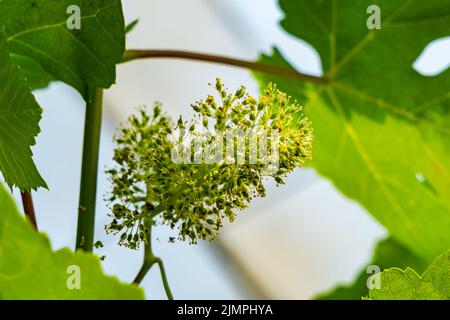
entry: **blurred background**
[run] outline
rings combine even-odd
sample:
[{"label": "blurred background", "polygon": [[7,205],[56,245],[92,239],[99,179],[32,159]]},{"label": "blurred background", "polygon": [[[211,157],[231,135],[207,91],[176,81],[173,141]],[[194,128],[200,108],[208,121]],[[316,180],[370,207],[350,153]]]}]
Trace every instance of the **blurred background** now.
[{"label": "blurred background", "polygon": [[[163,226],[156,230],[154,250],[165,262],[171,288],[176,299],[232,299],[251,298],[308,299],[341,283],[350,283],[369,261],[376,242],[386,236],[384,229],[357,204],[347,199],[329,182],[310,169],[300,169],[290,176],[284,186],[276,187],[268,182],[267,198],[255,200],[248,209],[240,213],[235,223],[227,225],[216,242],[210,243],[203,242],[194,246],[179,242],[172,244],[167,241],[172,232]],[[283,15],[274,0],[135,0],[123,2],[127,23],[139,17],[140,23],[128,37],[127,47],[131,49],[177,49],[197,51],[253,60],[262,52],[269,52],[272,46],[278,46],[300,72],[321,75],[320,59],[314,49],[283,31],[278,24]],[[108,210],[103,198],[110,188],[103,169],[111,166],[113,148],[112,137],[118,124],[124,121],[139,105],[150,105],[155,101],[163,102],[165,112],[175,118],[180,114],[189,119],[191,113],[190,103],[206,96],[212,90],[207,86],[219,75],[231,91],[244,83],[253,94],[258,95],[256,82],[247,70],[218,65],[183,61],[153,59],[119,66],[117,84],[106,92],[100,159],[100,170],[97,209],[96,238],[104,243],[104,248],[97,250],[97,254],[107,256],[103,263],[105,271],[127,282],[131,282],[141,265],[142,253],[117,246],[117,238],[104,233]],[[35,194],[35,203],[40,229],[48,234],[55,249],[74,244],[79,185],[84,115],[84,101],[74,90],[60,83],[55,83],[45,90],[37,91],[36,96],[44,111],[41,127],[42,131],[33,150],[38,167],[50,187]],[[450,64],[450,38],[431,43],[413,66],[425,75],[435,75]],[[158,270],[154,268],[142,282],[148,299],[166,299]]]}]

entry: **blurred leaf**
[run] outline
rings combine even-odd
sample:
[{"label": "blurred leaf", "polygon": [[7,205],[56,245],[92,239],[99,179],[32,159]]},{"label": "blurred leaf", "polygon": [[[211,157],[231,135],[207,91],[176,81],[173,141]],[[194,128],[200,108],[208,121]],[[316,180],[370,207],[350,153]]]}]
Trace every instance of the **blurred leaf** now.
[{"label": "blurred leaf", "polygon": [[[419,272],[422,272],[426,267],[424,261],[413,254],[411,252],[396,241],[392,239],[386,239],[381,241],[376,248],[372,261],[369,265],[377,266],[381,271],[394,265],[400,268],[404,268],[409,267],[413,268]],[[360,273],[353,284],[339,286],[330,292],[317,296],[316,299],[323,300],[359,300],[362,296],[366,295],[368,290],[367,281],[372,274],[367,272],[367,266]]]},{"label": "blurred leaf", "polygon": [[[75,253],[66,248],[53,252],[46,236],[35,231],[30,223],[19,214],[12,199],[0,184],[0,298],[5,299],[143,299],[143,291],[138,287],[121,283],[117,278],[104,275],[98,258],[90,253],[79,252]],[[70,277],[76,275],[71,270],[71,266],[78,267],[80,272],[80,289],[68,289],[67,281],[72,284]]]},{"label": "blurred leaf", "polygon": [[450,250],[438,257],[427,269],[421,277],[413,269],[409,268],[402,270],[398,268],[394,268],[388,269],[374,276],[380,282],[380,289],[371,289],[369,292],[369,299],[376,300],[450,300]]},{"label": "blurred leaf", "polygon": [[37,189],[39,187],[46,187],[46,184],[40,175],[32,159],[32,153],[31,148],[35,143],[35,138],[40,131],[38,124],[41,118],[42,111],[31,93],[28,85],[20,72],[15,65],[11,62],[6,45],[4,33],[0,30],[0,142],[0,170],[3,174],[5,180],[10,187],[16,186],[23,190]]},{"label": "blurred leaf", "polygon": [[[321,174],[331,180],[344,194],[360,203],[388,229],[390,235],[428,262],[450,246],[450,70],[433,77],[422,76],[413,69],[412,64],[429,42],[450,34],[450,2],[446,0],[415,1],[411,0],[358,0],[325,1],[315,0],[280,0],[285,16],[281,23],[287,31],[310,44],[318,51],[325,74],[331,79],[328,85],[300,82],[263,75],[257,75],[261,82],[273,81],[300,101],[313,124],[315,132],[314,159],[310,164]],[[375,4],[381,7],[382,24],[380,30],[369,30],[366,25],[368,7]],[[279,65],[290,66],[276,49],[272,55],[263,57],[264,62]]]},{"label": "blurred leaf", "polygon": [[[116,75],[115,71],[117,63],[121,61],[125,47],[125,28],[121,4],[121,0],[2,0],[0,4],[0,27],[4,25],[9,48],[12,53],[24,56],[33,59],[55,78],[64,82],[75,88],[87,99],[91,97],[96,87],[107,88],[115,82]],[[74,14],[68,8],[74,5],[80,7],[81,19],[81,28],[72,30],[67,27],[67,20]]]}]

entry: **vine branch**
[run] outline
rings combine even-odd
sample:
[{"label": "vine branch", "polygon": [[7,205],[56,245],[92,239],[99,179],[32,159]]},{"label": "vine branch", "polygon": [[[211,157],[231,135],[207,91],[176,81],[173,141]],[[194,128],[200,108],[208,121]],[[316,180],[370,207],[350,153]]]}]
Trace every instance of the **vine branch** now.
[{"label": "vine branch", "polygon": [[86,108],[83,148],[81,180],[78,213],[76,248],[89,252],[93,251],[95,219],[96,193],[97,189],[98,162],[102,114],[103,89],[97,88],[91,101],[87,103]]},{"label": "vine branch", "polygon": [[21,192],[21,195],[24,212],[25,214],[29,219],[37,231],[38,229],[37,222],[31,192],[27,191],[23,191],[25,192]]},{"label": "vine branch", "polygon": [[249,61],[229,57],[193,52],[188,51],[166,50],[127,50],[124,55],[122,62],[127,62],[139,59],[154,58],[174,58],[216,63],[245,68],[284,77],[321,84],[325,84],[329,82],[329,79],[325,77],[320,77],[304,74],[291,69]]}]

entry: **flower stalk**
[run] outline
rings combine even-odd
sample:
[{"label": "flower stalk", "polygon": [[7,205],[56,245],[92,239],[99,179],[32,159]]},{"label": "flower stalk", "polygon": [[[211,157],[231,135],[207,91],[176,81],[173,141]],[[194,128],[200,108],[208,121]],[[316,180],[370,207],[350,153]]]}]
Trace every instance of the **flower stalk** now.
[{"label": "flower stalk", "polygon": [[169,286],[163,262],[161,258],[155,256],[152,249],[151,236],[152,238],[151,231],[151,224],[148,227],[150,231],[147,236],[145,243],[144,252],[144,257],[142,266],[133,282],[136,284],[140,284],[148,272],[152,268],[154,264],[158,264],[160,271],[163,284],[166,294],[169,300],[173,300],[173,296]]}]

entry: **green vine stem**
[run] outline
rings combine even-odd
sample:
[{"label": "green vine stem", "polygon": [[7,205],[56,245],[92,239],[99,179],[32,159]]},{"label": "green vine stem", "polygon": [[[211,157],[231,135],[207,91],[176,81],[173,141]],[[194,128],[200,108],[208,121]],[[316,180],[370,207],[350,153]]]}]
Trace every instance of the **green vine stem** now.
[{"label": "green vine stem", "polygon": [[81,249],[89,252],[93,251],[95,219],[95,210],[97,185],[98,163],[100,138],[102,115],[102,111],[103,89],[96,89],[94,96],[91,101],[87,103],[86,108],[84,135],[81,178],[80,192],[78,212],[77,237],[76,240],[76,249]]},{"label": "green vine stem", "polygon": [[330,80],[325,77],[320,77],[304,74],[291,69],[265,64],[257,62],[247,61],[239,59],[221,56],[187,51],[167,50],[127,50],[124,55],[122,62],[132,61],[137,59],[154,58],[174,58],[210,62],[217,63],[239,67],[250,69],[279,76],[286,77],[298,80],[313,82],[321,84],[327,84]]},{"label": "green vine stem", "polygon": [[148,228],[150,232],[149,232],[147,236],[147,240],[145,244],[144,253],[144,258],[142,266],[133,282],[136,284],[140,284],[148,272],[152,267],[156,263],[159,267],[164,288],[167,296],[169,300],[173,300],[173,296],[170,289],[167,278],[163,262],[160,258],[155,256],[152,249],[151,238],[151,224]]},{"label": "green vine stem", "polygon": [[37,231],[38,229],[37,222],[31,192],[27,191],[22,191],[21,194],[22,202],[25,215],[28,217],[33,226],[34,226]]}]

